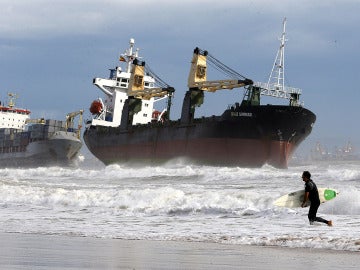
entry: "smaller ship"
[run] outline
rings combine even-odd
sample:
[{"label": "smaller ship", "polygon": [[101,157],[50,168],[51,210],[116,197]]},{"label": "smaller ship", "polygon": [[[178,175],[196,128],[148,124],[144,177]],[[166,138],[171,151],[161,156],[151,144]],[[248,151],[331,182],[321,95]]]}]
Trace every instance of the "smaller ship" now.
[{"label": "smaller ship", "polygon": [[[8,103],[5,107],[0,101],[0,168],[9,167],[27,167],[50,166],[66,166],[74,164],[75,161],[82,146],[82,142],[80,138],[80,133],[83,111],[81,110],[67,114],[64,121],[48,119],[30,119],[31,112],[29,110],[15,107],[15,102],[17,95],[10,93],[8,95]],[[74,119],[79,116],[79,124],[77,128],[74,128]]]},{"label": "smaller ship", "polygon": [[349,141],[342,147],[334,146],[332,149],[334,150],[328,150],[328,147],[325,146],[319,142],[317,142],[315,148],[311,149],[310,156],[311,160],[314,161],[346,161],[359,160],[360,158],[359,154],[356,152],[354,147],[350,141]]}]

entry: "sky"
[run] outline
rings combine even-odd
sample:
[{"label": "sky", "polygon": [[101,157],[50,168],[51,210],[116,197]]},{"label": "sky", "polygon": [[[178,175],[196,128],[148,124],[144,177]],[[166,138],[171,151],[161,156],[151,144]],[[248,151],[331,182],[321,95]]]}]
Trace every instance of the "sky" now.
[{"label": "sky", "polygon": [[[130,37],[135,39],[135,47],[140,49],[140,54],[153,71],[176,90],[170,118],[177,119],[180,115],[183,98],[187,88],[187,80],[193,49],[199,47],[248,78],[257,81],[267,82],[279,45],[283,19],[287,17],[285,60],[285,80],[287,85],[302,89],[301,100],[306,108],[314,112],[318,116],[313,131],[307,142],[330,141],[344,145],[348,140],[360,148],[360,89],[359,85],[360,71],[360,35],[358,29],[360,22],[360,0],[275,0],[224,0],[220,1],[192,0],[140,0],[136,1],[124,0],[0,0],[0,100],[6,100],[7,92],[18,93],[17,106],[32,110],[32,118],[42,117],[64,119],[67,112],[85,109],[84,119],[90,118],[89,108],[92,101],[103,94],[91,83],[94,77],[108,77],[109,69],[119,65],[118,57],[128,47]],[[197,111],[197,116],[220,114],[231,104],[242,99],[244,93],[242,88],[206,94],[204,104]],[[267,103],[278,103],[279,101],[265,99]],[[227,79],[222,77],[214,77],[210,80]]]}]

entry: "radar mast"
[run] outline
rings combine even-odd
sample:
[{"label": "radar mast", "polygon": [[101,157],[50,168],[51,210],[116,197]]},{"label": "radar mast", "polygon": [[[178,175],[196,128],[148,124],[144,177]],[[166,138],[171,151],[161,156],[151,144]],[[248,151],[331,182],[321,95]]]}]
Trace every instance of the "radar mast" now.
[{"label": "radar mast", "polygon": [[261,95],[270,96],[280,98],[289,99],[292,106],[300,106],[299,99],[301,92],[299,88],[290,87],[285,85],[285,42],[288,40],[285,38],[286,30],[286,18],[284,18],[283,23],[283,29],[281,37],[279,38],[280,42],[280,45],[277,53],[275,59],[269,78],[267,83],[257,82],[254,83],[255,86],[259,87],[261,91]]}]

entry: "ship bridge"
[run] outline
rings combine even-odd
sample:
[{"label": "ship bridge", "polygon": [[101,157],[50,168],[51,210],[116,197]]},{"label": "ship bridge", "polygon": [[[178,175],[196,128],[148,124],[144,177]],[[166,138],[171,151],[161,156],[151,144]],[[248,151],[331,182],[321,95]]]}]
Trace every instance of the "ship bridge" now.
[{"label": "ship bridge", "polygon": [[17,95],[12,93],[8,93],[8,105],[6,106],[2,106],[0,102],[0,115],[2,119],[2,121],[0,121],[0,128],[9,128],[21,130],[25,129],[26,120],[29,119],[31,111],[27,110],[28,109],[15,108],[15,100],[16,100],[18,96]]}]

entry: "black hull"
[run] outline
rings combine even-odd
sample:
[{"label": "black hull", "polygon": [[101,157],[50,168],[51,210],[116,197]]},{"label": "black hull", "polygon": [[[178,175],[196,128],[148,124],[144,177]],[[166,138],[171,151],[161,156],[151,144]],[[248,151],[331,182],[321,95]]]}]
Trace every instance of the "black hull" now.
[{"label": "black hull", "polygon": [[120,127],[116,128],[97,126],[91,126],[84,131],[84,140],[90,152],[105,164],[140,161],[145,163],[164,162],[174,158],[184,157],[196,163],[218,165],[248,167],[260,167],[267,163],[278,168],[286,168],[290,157],[297,147],[311,132],[316,116],[310,111],[301,107],[287,106],[264,105],[240,107],[226,110],[222,116],[194,119],[189,124],[185,124],[180,121],[171,121],[146,125],[130,126],[125,129]]}]

